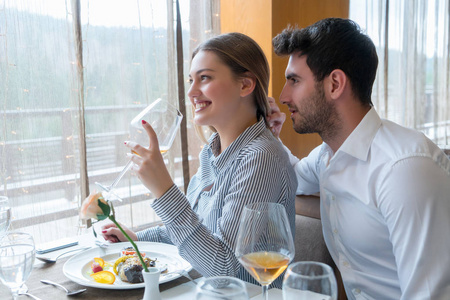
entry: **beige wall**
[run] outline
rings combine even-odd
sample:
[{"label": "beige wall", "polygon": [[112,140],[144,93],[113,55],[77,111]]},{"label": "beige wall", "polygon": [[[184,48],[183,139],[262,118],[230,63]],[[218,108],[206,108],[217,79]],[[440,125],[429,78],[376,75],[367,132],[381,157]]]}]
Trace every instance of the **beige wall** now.
[{"label": "beige wall", "polygon": [[[278,99],[285,82],[284,73],[287,62],[287,58],[280,58],[273,53],[272,46],[272,38],[282,31],[288,25],[297,25],[300,27],[305,27],[321,19],[328,17],[337,17],[348,18],[349,0],[221,0],[221,30],[223,33],[237,31],[248,35],[257,41],[265,52],[271,68],[271,82],[269,90],[269,95]],[[279,105],[282,111],[284,111],[288,116],[281,134],[281,138],[284,144],[290,148],[293,153],[299,157],[305,156],[316,146],[321,143],[320,137],[316,134],[300,135],[294,132],[287,108],[283,105]]]}]

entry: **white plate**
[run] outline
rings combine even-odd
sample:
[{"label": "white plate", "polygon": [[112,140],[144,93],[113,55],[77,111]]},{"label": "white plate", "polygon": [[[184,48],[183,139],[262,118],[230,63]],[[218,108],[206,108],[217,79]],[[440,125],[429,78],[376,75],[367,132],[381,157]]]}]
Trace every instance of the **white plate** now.
[{"label": "white plate", "polygon": [[[98,288],[107,289],[131,289],[144,288],[144,283],[133,283],[123,282],[117,275],[114,284],[102,284],[94,281],[90,275],[91,268],[90,266],[94,257],[100,257],[109,262],[114,262],[120,255],[121,250],[126,247],[133,246],[128,242],[111,244],[106,248],[95,247],[84,251],[70,258],[63,266],[63,272],[66,277],[75,282],[81,285]],[[146,257],[153,259],[157,259],[157,262],[163,266],[167,265],[167,272],[161,274],[160,279],[160,283],[169,282],[182,276],[178,273],[183,270],[189,272],[193,267],[178,254],[178,250],[175,246],[167,244],[151,242],[135,242],[140,252],[146,252]],[[113,272],[111,267],[111,272]]]}]

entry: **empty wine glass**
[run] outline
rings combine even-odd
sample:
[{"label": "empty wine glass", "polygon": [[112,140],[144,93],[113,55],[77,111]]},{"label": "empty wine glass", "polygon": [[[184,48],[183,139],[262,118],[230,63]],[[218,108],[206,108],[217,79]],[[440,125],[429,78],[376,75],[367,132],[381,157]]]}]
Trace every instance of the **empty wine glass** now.
[{"label": "empty wine glass", "polygon": [[282,274],[294,257],[295,253],[293,239],[289,222],[284,206],[276,203],[254,203],[245,206],[241,218],[235,253],[237,258],[247,271],[262,285],[263,295],[264,299],[268,300],[268,286],[277,278]]},{"label": "empty wine glass", "polygon": [[3,196],[0,196],[0,237],[2,237],[7,231],[10,225],[11,219],[11,210],[10,203],[7,197]]},{"label": "empty wine glass", "polygon": [[202,278],[199,282],[196,289],[196,300],[238,300],[249,300],[245,283],[241,280],[237,278],[226,276],[215,276],[217,277]]},{"label": "empty wine glass", "polygon": [[0,238],[0,281],[9,288],[14,299],[18,299],[18,294],[21,287],[28,278],[32,270],[35,258],[35,244],[32,236],[26,233],[16,232],[10,232]]},{"label": "empty wine glass", "polygon": [[288,268],[284,278],[282,291],[284,300],[292,300],[290,299],[301,300],[305,299],[312,300],[337,300],[337,285],[334,273],[331,267],[323,263],[308,261],[292,263]]},{"label": "empty wine glass", "polygon": [[[149,140],[148,135],[142,125],[142,120],[144,120],[152,126],[157,136],[161,153],[163,154],[167,152],[172,145],[183,117],[179,110],[174,107],[168,102],[158,98],[138,114],[130,123],[130,140],[139,144],[145,147],[149,147]],[[132,166],[133,162],[130,160],[110,186],[105,186],[98,182],[95,183],[107,193],[103,195],[110,200],[122,200],[113,190],[122,178]]]}]

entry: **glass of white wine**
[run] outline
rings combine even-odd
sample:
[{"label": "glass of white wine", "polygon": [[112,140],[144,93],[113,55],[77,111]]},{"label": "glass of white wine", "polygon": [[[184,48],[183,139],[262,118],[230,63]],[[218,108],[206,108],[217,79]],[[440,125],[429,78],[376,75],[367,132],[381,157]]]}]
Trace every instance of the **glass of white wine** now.
[{"label": "glass of white wine", "polygon": [[18,294],[21,287],[31,274],[35,258],[35,246],[33,237],[27,233],[17,232],[10,232],[0,238],[0,281],[9,288],[14,299],[18,299]]},{"label": "glass of white wine", "polygon": [[288,268],[284,278],[282,291],[284,300],[337,300],[337,282],[333,271],[331,267],[321,262],[306,261],[302,261],[291,264]]},{"label": "glass of white wine", "polygon": [[236,256],[245,269],[262,285],[263,295],[263,299],[268,299],[268,286],[283,273],[294,257],[295,253],[293,238],[285,208],[281,204],[260,202],[246,205],[242,213],[235,252]]},{"label": "glass of white wine", "polygon": [[8,198],[4,196],[0,196],[0,237],[1,237],[6,234],[11,222],[11,210],[10,203]]},{"label": "glass of white wine", "polygon": [[[149,146],[149,140],[148,135],[142,125],[142,120],[144,120],[152,126],[157,136],[161,153],[163,154],[167,152],[172,145],[183,117],[179,110],[166,101],[160,98],[158,98],[149,105],[136,116],[132,120],[130,123],[130,141],[136,142],[142,146],[147,147]],[[107,193],[103,195],[110,200],[122,200],[114,191],[115,187],[132,166],[133,162],[130,160],[113,182],[108,187],[98,182],[95,184]]]}]

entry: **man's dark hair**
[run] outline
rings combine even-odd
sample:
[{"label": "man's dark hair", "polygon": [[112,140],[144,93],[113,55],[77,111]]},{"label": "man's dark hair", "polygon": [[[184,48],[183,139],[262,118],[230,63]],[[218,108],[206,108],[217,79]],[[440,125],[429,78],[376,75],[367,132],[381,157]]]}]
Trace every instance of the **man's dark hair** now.
[{"label": "man's dark hair", "polygon": [[372,105],[371,96],[373,83],[375,79],[378,63],[378,59],[375,47],[371,39],[361,31],[360,27],[354,22],[348,19],[332,18],[328,18],[317,22],[303,29],[289,27],[273,38],[273,45],[276,54],[280,56],[295,54],[307,56],[307,64],[311,70],[315,77],[316,81],[320,82],[334,70],[339,69],[343,71],[348,77],[350,81],[353,93],[358,97],[363,104]]}]

